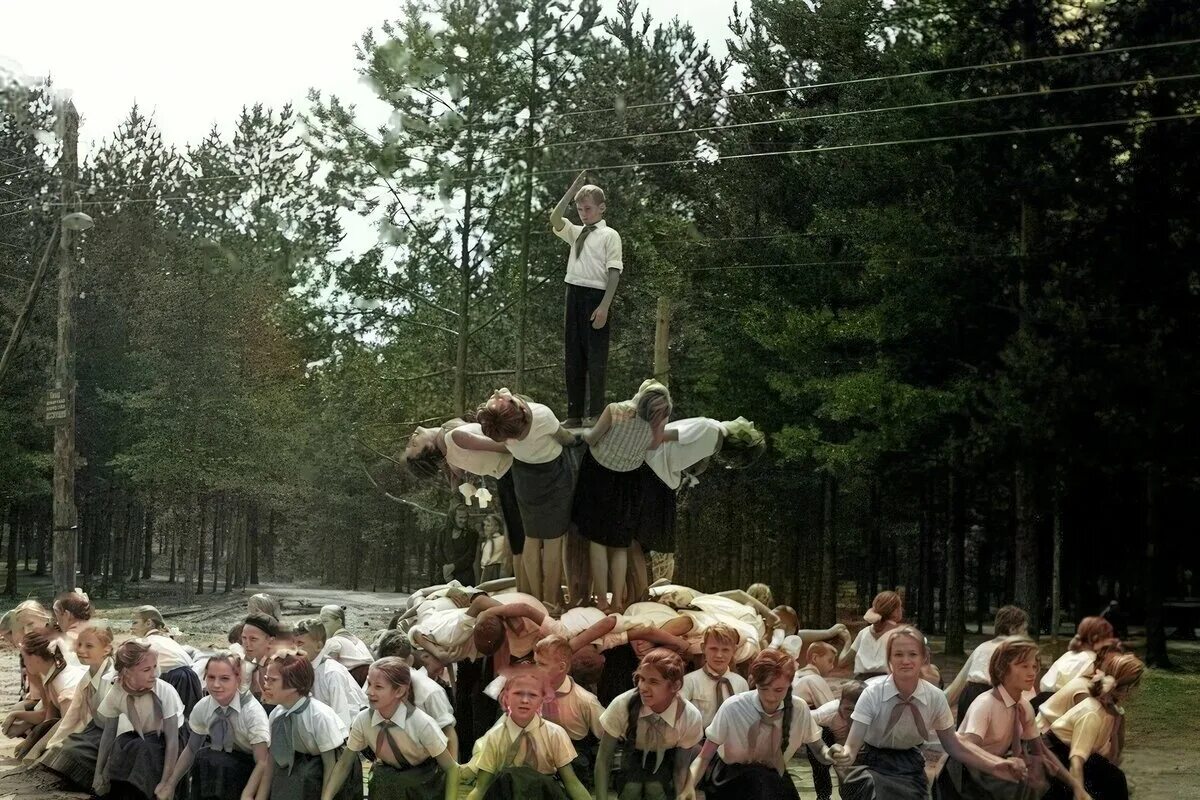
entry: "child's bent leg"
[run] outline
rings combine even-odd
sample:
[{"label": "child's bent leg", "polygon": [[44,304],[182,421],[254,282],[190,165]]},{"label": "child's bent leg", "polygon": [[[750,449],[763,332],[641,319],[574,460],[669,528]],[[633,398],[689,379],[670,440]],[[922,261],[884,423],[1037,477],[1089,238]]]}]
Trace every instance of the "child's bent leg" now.
[{"label": "child's bent leg", "polygon": [[604,545],[589,541],[588,548],[591,571],[591,592],[597,604],[604,609],[609,607],[608,593],[609,589],[608,582],[609,571],[608,550]]}]

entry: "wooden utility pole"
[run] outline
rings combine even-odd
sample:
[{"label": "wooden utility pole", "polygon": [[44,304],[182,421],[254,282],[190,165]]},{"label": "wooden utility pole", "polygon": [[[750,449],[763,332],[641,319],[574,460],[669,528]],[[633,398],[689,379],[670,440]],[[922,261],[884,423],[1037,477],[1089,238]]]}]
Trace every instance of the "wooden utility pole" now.
[{"label": "wooden utility pole", "polygon": [[669,297],[662,295],[657,299],[653,370],[653,377],[665,386],[669,386],[669,328],[671,312],[671,303]]},{"label": "wooden utility pole", "polygon": [[[54,427],[53,516],[53,584],[56,592],[68,591],[76,586],[76,567],[78,543],[77,514],[75,503],[75,382],[72,304],[75,292],[72,271],[74,252],[74,232],[60,225],[59,246],[60,263],[58,281],[58,299],[59,303],[54,380],[56,388],[67,397],[67,419]],[[61,183],[61,211],[65,214],[75,207],[78,166],[78,114],[72,102],[68,101],[59,110],[63,147],[59,164]]]}]

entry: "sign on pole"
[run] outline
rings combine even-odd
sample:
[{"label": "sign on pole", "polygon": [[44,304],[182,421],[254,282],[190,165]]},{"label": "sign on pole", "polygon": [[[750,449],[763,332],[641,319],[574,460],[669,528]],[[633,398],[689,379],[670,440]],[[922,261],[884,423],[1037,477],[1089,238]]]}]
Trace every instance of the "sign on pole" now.
[{"label": "sign on pole", "polygon": [[68,424],[70,417],[70,399],[67,391],[62,389],[49,389],[46,395],[44,403],[44,420],[46,424],[58,426]]}]

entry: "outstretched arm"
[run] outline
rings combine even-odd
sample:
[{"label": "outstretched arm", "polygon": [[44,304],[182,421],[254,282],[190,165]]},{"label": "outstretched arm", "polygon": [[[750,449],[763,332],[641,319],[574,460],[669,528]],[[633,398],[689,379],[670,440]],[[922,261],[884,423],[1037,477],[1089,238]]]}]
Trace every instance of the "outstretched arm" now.
[{"label": "outstretched arm", "polygon": [[561,230],[564,225],[564,219],[563,215],[574,198],[579,189],[586,184],[587,176],[586,169],[577,176],[558,203],[551,212],[550,217],[550,221],[552,226],[555,231]]},{"label": "outstretched arm", "polygon": [[609,615],[570,639],[571,650],[574,652],[612,632],[618,619],[613,615]]},{"label": "outstretched arm", "polygon": [[589,447],[594,447],[602,440],[611,428],[612,422],[612,404],[605,407],[595,425],[583,434],[583,438]]},{"label": "outstretched arm", "polygon": [[507,448],[501,443],[496,442],[487,437],[460,429],[454,430],[451,434],[454,443],[465,450],[484,451],[502,453],[507,452]]},{"label": "outstretched arm", "polygon": [[567,797],[571,800],[592,800],[591,794],[586,790],[575,773],[571,765],[568,764],[558,769],[558,775],[562,783]]},{"label": "outstretched arm", "polygon": [[348,777],[352,769],[354,761],[360,757],[359,753],[346,748],[338,758],[329,777],[321,796],[321,800],[332,800],[341,789]]},{"label": "outstretched arm", "polygon": [[674,650],[681,654],[687,654],[689,647],[687,641],[664,630],[648,627],[638,627],[628,631],[629,641],[640,640],[649,641],[659,646]]},{"label": "outstretched arm", "polygon": [[596,796],[597,800],[609,800],[610,766],[616,746],[616,739],[606,732],[602,738],[598,749],[594,774]]}]

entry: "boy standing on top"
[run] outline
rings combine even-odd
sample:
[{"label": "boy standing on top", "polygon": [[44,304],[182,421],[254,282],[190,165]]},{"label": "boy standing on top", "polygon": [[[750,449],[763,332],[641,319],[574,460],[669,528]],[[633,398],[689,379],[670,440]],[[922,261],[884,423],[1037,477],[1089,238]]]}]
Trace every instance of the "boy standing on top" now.
[{"label": "boy standing on top", "polygon": [[[623,267],[620,235],[603,220],[606,209],[604,192],[600,187],[587,183],[585,170],[575,180],[551,213],[550,220],[555,234],[570,245],[566,274],[565,353],[565,375],[568,406],[564,427],[575,428],[584,425],[585,403],[589,422],[594,423],[606,407],[606,372],[610,338],[609,313]],[[581,224],[577,225],[562,216],[573,199]]]}]

